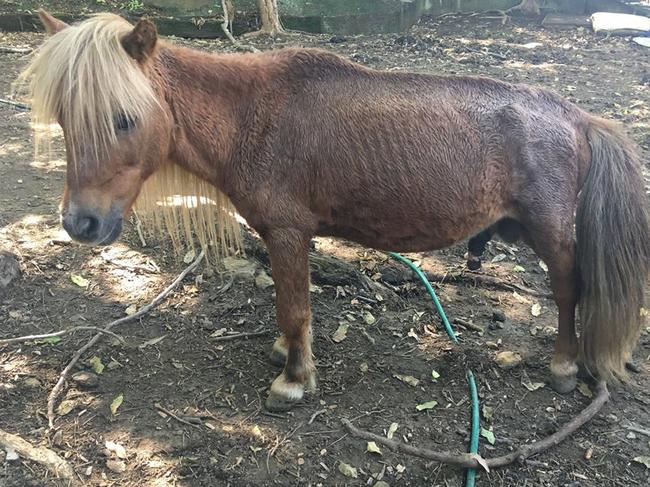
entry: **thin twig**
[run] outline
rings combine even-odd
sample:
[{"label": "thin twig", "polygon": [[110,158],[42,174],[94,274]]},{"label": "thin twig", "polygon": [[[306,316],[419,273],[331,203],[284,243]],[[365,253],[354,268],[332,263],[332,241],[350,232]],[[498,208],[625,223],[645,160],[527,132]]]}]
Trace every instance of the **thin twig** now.
[{"label": "thin twig", "polygon": [[485,332],[484,328],[467,320],[458,317],[453,319],[453,322],[468,329],[475,331],[479,333],[483,333]]},{"label": "thin twig", "polygon": [[[107,331],[114,327],[136,319],[145,314],[162,302],[166,297],[190,272],[194,270],[203,259],[206,254],[202,250],[197,257],[187,268],[183,270],[175,280],[149,303],[133,314],[113,321],[103,329]],[[48,399],[48,420],[50,429],[54,428],[54,417],[55,419],[54,407],[60,393],[70,372],[81,356],[99,340],[103,333],[98,333],[83,346],[77,350],[68,364],[61,373],[58,381],[50,393]]]},{"label": "thin twig", "polygon": [[11,100],[0,98],[0,104],[3,104],[8,105],[21,110],[28,111],[31,109],[29,105],[25,104],[26,103],[16,102]]},{"label": "thin twig", "polygon": [[262,330],[260,331],[248,332],[219,336],[209,338],[213,341],[229,341],[244,338],[248,338],[266,335],[270,333],[270,330]]},{"label": "thin twig", "polygon": [[310,425],[311,425],[318,416],[327,412],[327,409],[322,409],[313,413],[309,420],[307,424]]},{"label": "thin twig", "polygon": [[8,433],[0,429],[0,446],[3,449],[12,449],[22,457],[38,463],[44,466],[55,475],[69,481],[69,485],[80,485],[75,476],[74,470],[67,461],[62,458],[52,450],[41,446],[35,447],[30,443],[19,436]]},{"label": "thin twig", "polygon": [[354,427],[350,421],[346,419],[341,420],[349,433],[355,437],[376,442],[394,450],[419,457],[465,468],[483,468],[487,470],[508,465],[516,461],[522,462],[529,457],[537,454],[557,445],[589,421],[598,413],[610,397],[605,382],[598,385],[598,393],[589,405],[561,428],[553,434],[537,442],[523,445],[512,453],[498,457],[486,459],[477,454],[464,453],[442,452],[415,447],[368,432]]},{"label": "thin twig", "polygon": [[[183,424],[184,424],[197,428],[201,429],[200,428],[197,423],[193,423],[180,417],[172,412],[168,410],[158,403],[154,404],[154,406],[156,409],[162,412],[167,415]],[[195,418],[199,419],[200,422],[200,418]]]},{"label": "thin twig", "polygon": [[98,332],[107,334],[117,339],[122,345],[126,345],[125,340],[120,336],[108,330],[93,326],[77,326],[72,328],[46,334],[36,335],[31,335],[12,338],[4,339],[0,339],[0,345],[30,341],[41,340],[54,337],[59,337],[80,330],[93,330]]}]

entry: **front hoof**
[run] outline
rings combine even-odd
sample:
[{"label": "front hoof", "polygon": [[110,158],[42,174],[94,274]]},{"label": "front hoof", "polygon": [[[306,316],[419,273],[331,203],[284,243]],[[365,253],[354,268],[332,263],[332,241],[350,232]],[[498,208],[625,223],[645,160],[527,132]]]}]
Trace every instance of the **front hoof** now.
[{"label": "front hoof", "polygon": [[625,369],[636,374],[641,373],[641,369],[636,363],[629,361],[625,363]]},{"label": "front hoof", "polygon": [[265,406],[268,411],[275,412],[287,411],[291,409],[295,403],[299,402],[304,397],[304,387],[301,383],[287,381],[284,373],[283,373],[275,379],[272,385],[268,396],[265,402]]},{"label": "front hoof", "polygon": [[569,393],[575,389],[577,384],[577,377],[574,373],[573,375],[567,375],[563,376],[557,375],[552,375],[550,384],[553,390],[561,394],[565,394]]}]

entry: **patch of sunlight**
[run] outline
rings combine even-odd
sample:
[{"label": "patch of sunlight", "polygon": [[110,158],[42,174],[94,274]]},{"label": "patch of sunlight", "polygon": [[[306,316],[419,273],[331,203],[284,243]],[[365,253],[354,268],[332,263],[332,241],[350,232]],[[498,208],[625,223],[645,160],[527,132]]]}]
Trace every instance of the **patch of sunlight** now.
[{"label": "patch of sunlight", "polygon": [[5,143],[0,146],[0,156],[11,154],[19,153],[23,151],[25,147],[24,144],[18,143]]},{"label": "patch of sunlight", "polygon": [[544,71],[550,73],[556,73],[558,67],[562,67],[565,65],[559,64],[547,63],[533,64],[525,62],[517,61],[511,61],[503,64],[503,68],[507,69],[522,70],[533,70]]},{"label": "patch of sunlight", "polygon": [[61,158],[51,159],[47,157],[39,158],[28,163],[30,166],[37,169],[46,171],[59,170],[64,170],[67,164],[66,160]]}]

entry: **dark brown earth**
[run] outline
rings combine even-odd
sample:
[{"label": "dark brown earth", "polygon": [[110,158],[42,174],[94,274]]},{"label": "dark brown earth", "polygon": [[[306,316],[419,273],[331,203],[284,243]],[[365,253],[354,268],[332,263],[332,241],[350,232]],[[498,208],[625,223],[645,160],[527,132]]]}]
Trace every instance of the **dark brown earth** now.
[{"label": "dark brown earth", "polygon": [[[273,288],[260,289],[251,277],[234,279],[200,268],[157,309],[136,322],[114,329],[129,343],[127,347],[104,340],[82,359],[77,370],[90,371],[89,359],[96,355],[106,367],[94,389],[70,385],[64,394],[73,410],[56,420],[57,434],[47,433],[46,397],[74,351],[87,341],[87,332],[80,332],[54,344],[29,342],[0,348],[0,428],[49,447],[68,459],[87,485],[123,486],[374,485],[379,478],[391,485],[460,486],[463,482],[463,471],[386,450],[380,455],[366,452],[366,443],[345,434],[342,417],[381,435],[397,422],[395,438],[419,447],[465,451],[468,443],[469,407],[465,370],[470,367],[476,376],[482,405],[493,411],[481,420],[496,436],[494,446],[481,438],[481,454],[492,457],[551,433],[589,402],[579,390],[562,397],[546,386],[530,392],[521,382],[545,382],[552,350],[557,311],[552,301],[525,293],[473,283],[471,273],[464,282],[435,284],[449,318],[461,318],[483,327],[485,333],[460,328],[461,344],[453,347],[443,332],[429,298],[412,275],[384,254],[339,241],[317,239],[312,257],[315,349],[320,382],[318,392],[288,414],[269,416],[261,407],[276,370],[266,359],[275,332]],[[34,162],[28,114],[0,105],[0,249],[17,254],[23,274],[0,295],[0,334],[4,337],[53,331],[77,325],[103,325],[124,314],[128,306],[148,303],[186,264],[154,241],[144,248],[131,227],[119,243],[105,250],[68,244],[58,225],[57,202],[62,189],[65,166],[59,140],[52,162]],[[539,84],[554,90],[592,112],[622,121],[648,157],[650,151],[650,52],[622,38],[599,38],[584,30],[555,31],[478,16],[449,16],[442,20],[426,20],[407,34],[331,39],[326,36],[292,35],[275,42],[253,40],[261,50],[293,45],[320,46],[376,68],[425,72],[485,74],[509,81]],[[650,470],[632,459],[650,455],[649,434],[631,431],[630,427],[648,428],[650,420],[650,336],[645,328],[635,358],[641,370],[627,387],[614,387],[612,400],[592,423],[556,448],[525,463],[479,475],[478,486],[641,486],[650,484]],[[548,293],[545,271],[534,254],[524,246],[492,242],[481,273]],[[0,487],[58,485],[41,466],[28,461],[6,462],[0,452]],[[463,270],[463,244],[442,251],[410,256],[433,274],[457,273]],[[0,53],[0,97],[5,97],[23,61],[20,55]],[[107,468],[106,441],[120,443],[126,450],[125,471],[119,474]],[[247,239],[247,254],[259,272],[270,272],[264,250],[253,236]],[[220,330],[251,331],[261,328],[269,335],[248,340],[215,342]],[[39,34],[0,34],[0,46],[33,46],[40,42]],[[523,364],[504,371],[493,360],[497,351],[515,351],[523,356]],[[232,50],[227,42],[185,40],[181,43],[210,51]],[[180,417],[204,415],[198,425],[186,425],[156,410],[156,403]],[[345,477],[338,471],[341,461],[358,469],[358,479]],[[342,321],[349,325],[347,338],[336,344],[332,337]],[[437,400],[436,408],[418,413],[417,404]],[[110,403],[121,393],[125,400],[113,416]],[[412,376],[420,380],[416,387],[403,382],[394,375]],[[90,281],[85,289],[71,282],[74,274]],[[495,311],[506,315],[505,324],[492,320]],[[538,317],[530,312],[536,303],[542,306]],[[432,381],[433,369],[441,376]]]}]

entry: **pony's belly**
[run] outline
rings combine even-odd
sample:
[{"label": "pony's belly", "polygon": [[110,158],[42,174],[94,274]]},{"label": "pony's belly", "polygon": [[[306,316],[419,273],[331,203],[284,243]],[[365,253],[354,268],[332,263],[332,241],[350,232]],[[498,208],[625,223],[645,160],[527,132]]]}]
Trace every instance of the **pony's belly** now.
[{"label": "pony's belly", "polygon": [[364,221],[350,222],[336,222],[332,224],[320,224],[316,235],[323,236],[330,236],[344,238],[369,247],[382,250],[401,252],[415,252],[441,249],[449,246],[470,234],[472,229],[465,230],[457,225],[442,225],[432,221],[428,227],[406,221],[383,221],[381,223]]}]

